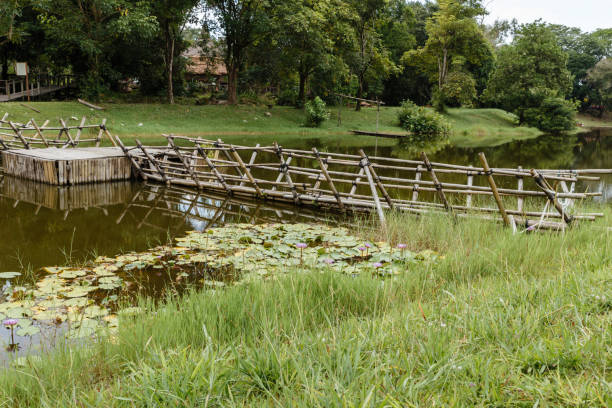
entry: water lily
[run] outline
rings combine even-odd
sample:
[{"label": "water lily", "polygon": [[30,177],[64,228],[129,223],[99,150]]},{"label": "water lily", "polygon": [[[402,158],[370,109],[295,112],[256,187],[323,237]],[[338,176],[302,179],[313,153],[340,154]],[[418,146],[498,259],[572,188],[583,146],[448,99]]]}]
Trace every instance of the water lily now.
[{"label": "water lily", "polygon": [[326,259],[322,262],[324,262],[328,265],[331,265],[335,263],[335,261],[333,259],[329,258]]},{"label": "water lily", "polygon": [[403,243],[399,243],[397,246],[397,248],[401,250],[401,255],[403,258],[404,252],[405,248],[406,250],[407,244]]},{"label": "water lily", "polygon": [[359,247],[358,249],[361,253],[362,258],[364,256],[364,252],[368,249],[365,247]]},{"label": "water lily", "polygon": [[308,245],[305,243],[300,243],[296,244],[296,247],[300,249],[300,265],[304,264],[303,263],[303,250],[305,247],[306,249]]},{"label": "water lily", "polygon": [[375,262],[374,264],[373,262],[373,267],[377,269],[383,266],[383,264],[379,262]]},{"label": "water lily", "polygon": [[369,253],[369,249],[373,246],[369,243],[365,243],[366,251],[366,255],[367,257]]},{"label": "water lily", "polygon": [[18,320],[16,319],[8,319],[3,321],[4,326],[11,331],[11,342],[8,349],[11,350],[15,349],[16,343],[15,345],[14,336],[14,327],[18,324]]}]

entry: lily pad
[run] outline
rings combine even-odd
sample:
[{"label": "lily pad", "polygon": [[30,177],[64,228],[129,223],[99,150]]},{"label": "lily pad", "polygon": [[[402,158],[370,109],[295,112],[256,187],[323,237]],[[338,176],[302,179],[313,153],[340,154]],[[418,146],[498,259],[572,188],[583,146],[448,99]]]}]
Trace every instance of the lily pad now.
[{"label": "lily pad", "polygon": [[3,272],[1,273],[0,274],[0,279],[11,279],[22,275],[18,272]]}]

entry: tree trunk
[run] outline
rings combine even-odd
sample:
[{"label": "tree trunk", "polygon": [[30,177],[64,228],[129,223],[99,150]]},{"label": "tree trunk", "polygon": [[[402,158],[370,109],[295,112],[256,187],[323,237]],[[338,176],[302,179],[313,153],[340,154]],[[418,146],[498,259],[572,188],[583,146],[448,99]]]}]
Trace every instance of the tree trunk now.
[{"label": "tree trunk", "polygon": [[166,36],[166,54],[167,76],[167,96],[169,104],[174,104],[173,83],[173,68],[174,54],[175,40],[170,31],[170,27],[167,27]]},{"label": "tree trunk", "polygon": [[233,105],[237,104],[237,93],[238,71],[238,67],[234,64],[228,64],[228,104]]},{"label": "tree trunk", "polygon": [[308,77],[308,75],[300,71],[299,76],[299,93],[297,103],[298,107],[302,107],[305,106],[306,98],[305,90]]},{"label": "tree trunk", "polygon": [[[360,99],[363,98],[363,77],[361,76],[359,76],[359,85],[356,97]],[[358,111],[362,110],[361,109],[361,101],[357,100],[356,102],[356,106],[355,110]]]},{"label": "tree trunk", "polygon": [[4,80],[8,80],[8,50],[5,50],[4,54],[3,52],[2,65],[2,75],[1,79]]}]

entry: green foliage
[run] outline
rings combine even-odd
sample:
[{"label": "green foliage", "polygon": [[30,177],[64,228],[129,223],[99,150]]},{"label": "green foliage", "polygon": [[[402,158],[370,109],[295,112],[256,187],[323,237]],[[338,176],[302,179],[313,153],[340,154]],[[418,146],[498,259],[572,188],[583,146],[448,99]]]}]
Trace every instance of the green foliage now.
[{"label": "green foliage", "polygon": [[588,72],[588,81],[595,91],[595,95],[594,102],[603,106],[608,110],[612,110],[612,58],[606,58],[598,63],[593,69]]},{"label": "green foliage", "polygon": [[575,125],[576,105],[570,101],[556,97],[545,97],[537,105],[524,110],[524,122],[528,125],[539,129],[546,132],[561,132],[573,129]]},{"label": "green foliage", "polygon": [[476,82],[470,73],[459,71],[453,71],[448,74],[445,82],[441,90],[444,95],[444,103],[454,107],[471,107],[477,96],[476,87]]},{"label": "green foliage", "polygon": [[447,141],[450,131],[450,124],[446,121],[442,115],[433,111],[416,105],[408,100],[402,103],[400,111],[398,113],[398,118],[400,126],[410,132],[410,142],[416,142]]},{"label": "green foliage", "polygon": [[305,105],[305,126],[310,127],[318,127],[325,121],[329,119],[330,115],[329,111],[327,109],[326,104],[321,98],[317,96],[314,100],[308,101]]},{"label": "green foliage", "polygon": [[535,23],[523,25],[517,33],[512,44],[505,46],[499,51],[496,69],[491,76],[484,94],[483,99],[490,104],[516,114],[519,118],[520,125],[526,123],[526,110],[537,109],[545,98],[564,98],[570,94],[572,87],[572,79],[567,67],[568,56],[561,48],[553,31],[548,27],[540,22]]}]

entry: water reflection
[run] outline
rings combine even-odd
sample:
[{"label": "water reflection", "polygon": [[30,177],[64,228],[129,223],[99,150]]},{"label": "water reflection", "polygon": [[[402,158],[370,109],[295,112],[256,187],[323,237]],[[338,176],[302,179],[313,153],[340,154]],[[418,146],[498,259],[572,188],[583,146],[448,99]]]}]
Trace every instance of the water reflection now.
[{"label": "water reflection", "polygon": [[156,245],[167,242],[189,230],[202,230],[227,223],[270,223],[311,222],[319,220],[327,215],[313,210],[208,194],[186,189],[164,187],[160,185],[124,182],[66,187],[56,187],[8,177],[4,177],[0,182],[0,271],[35,270],[43,266],[64,264],[68,261],[81,261],[96,255],[114,255],[127,251],[141,251]]}]

